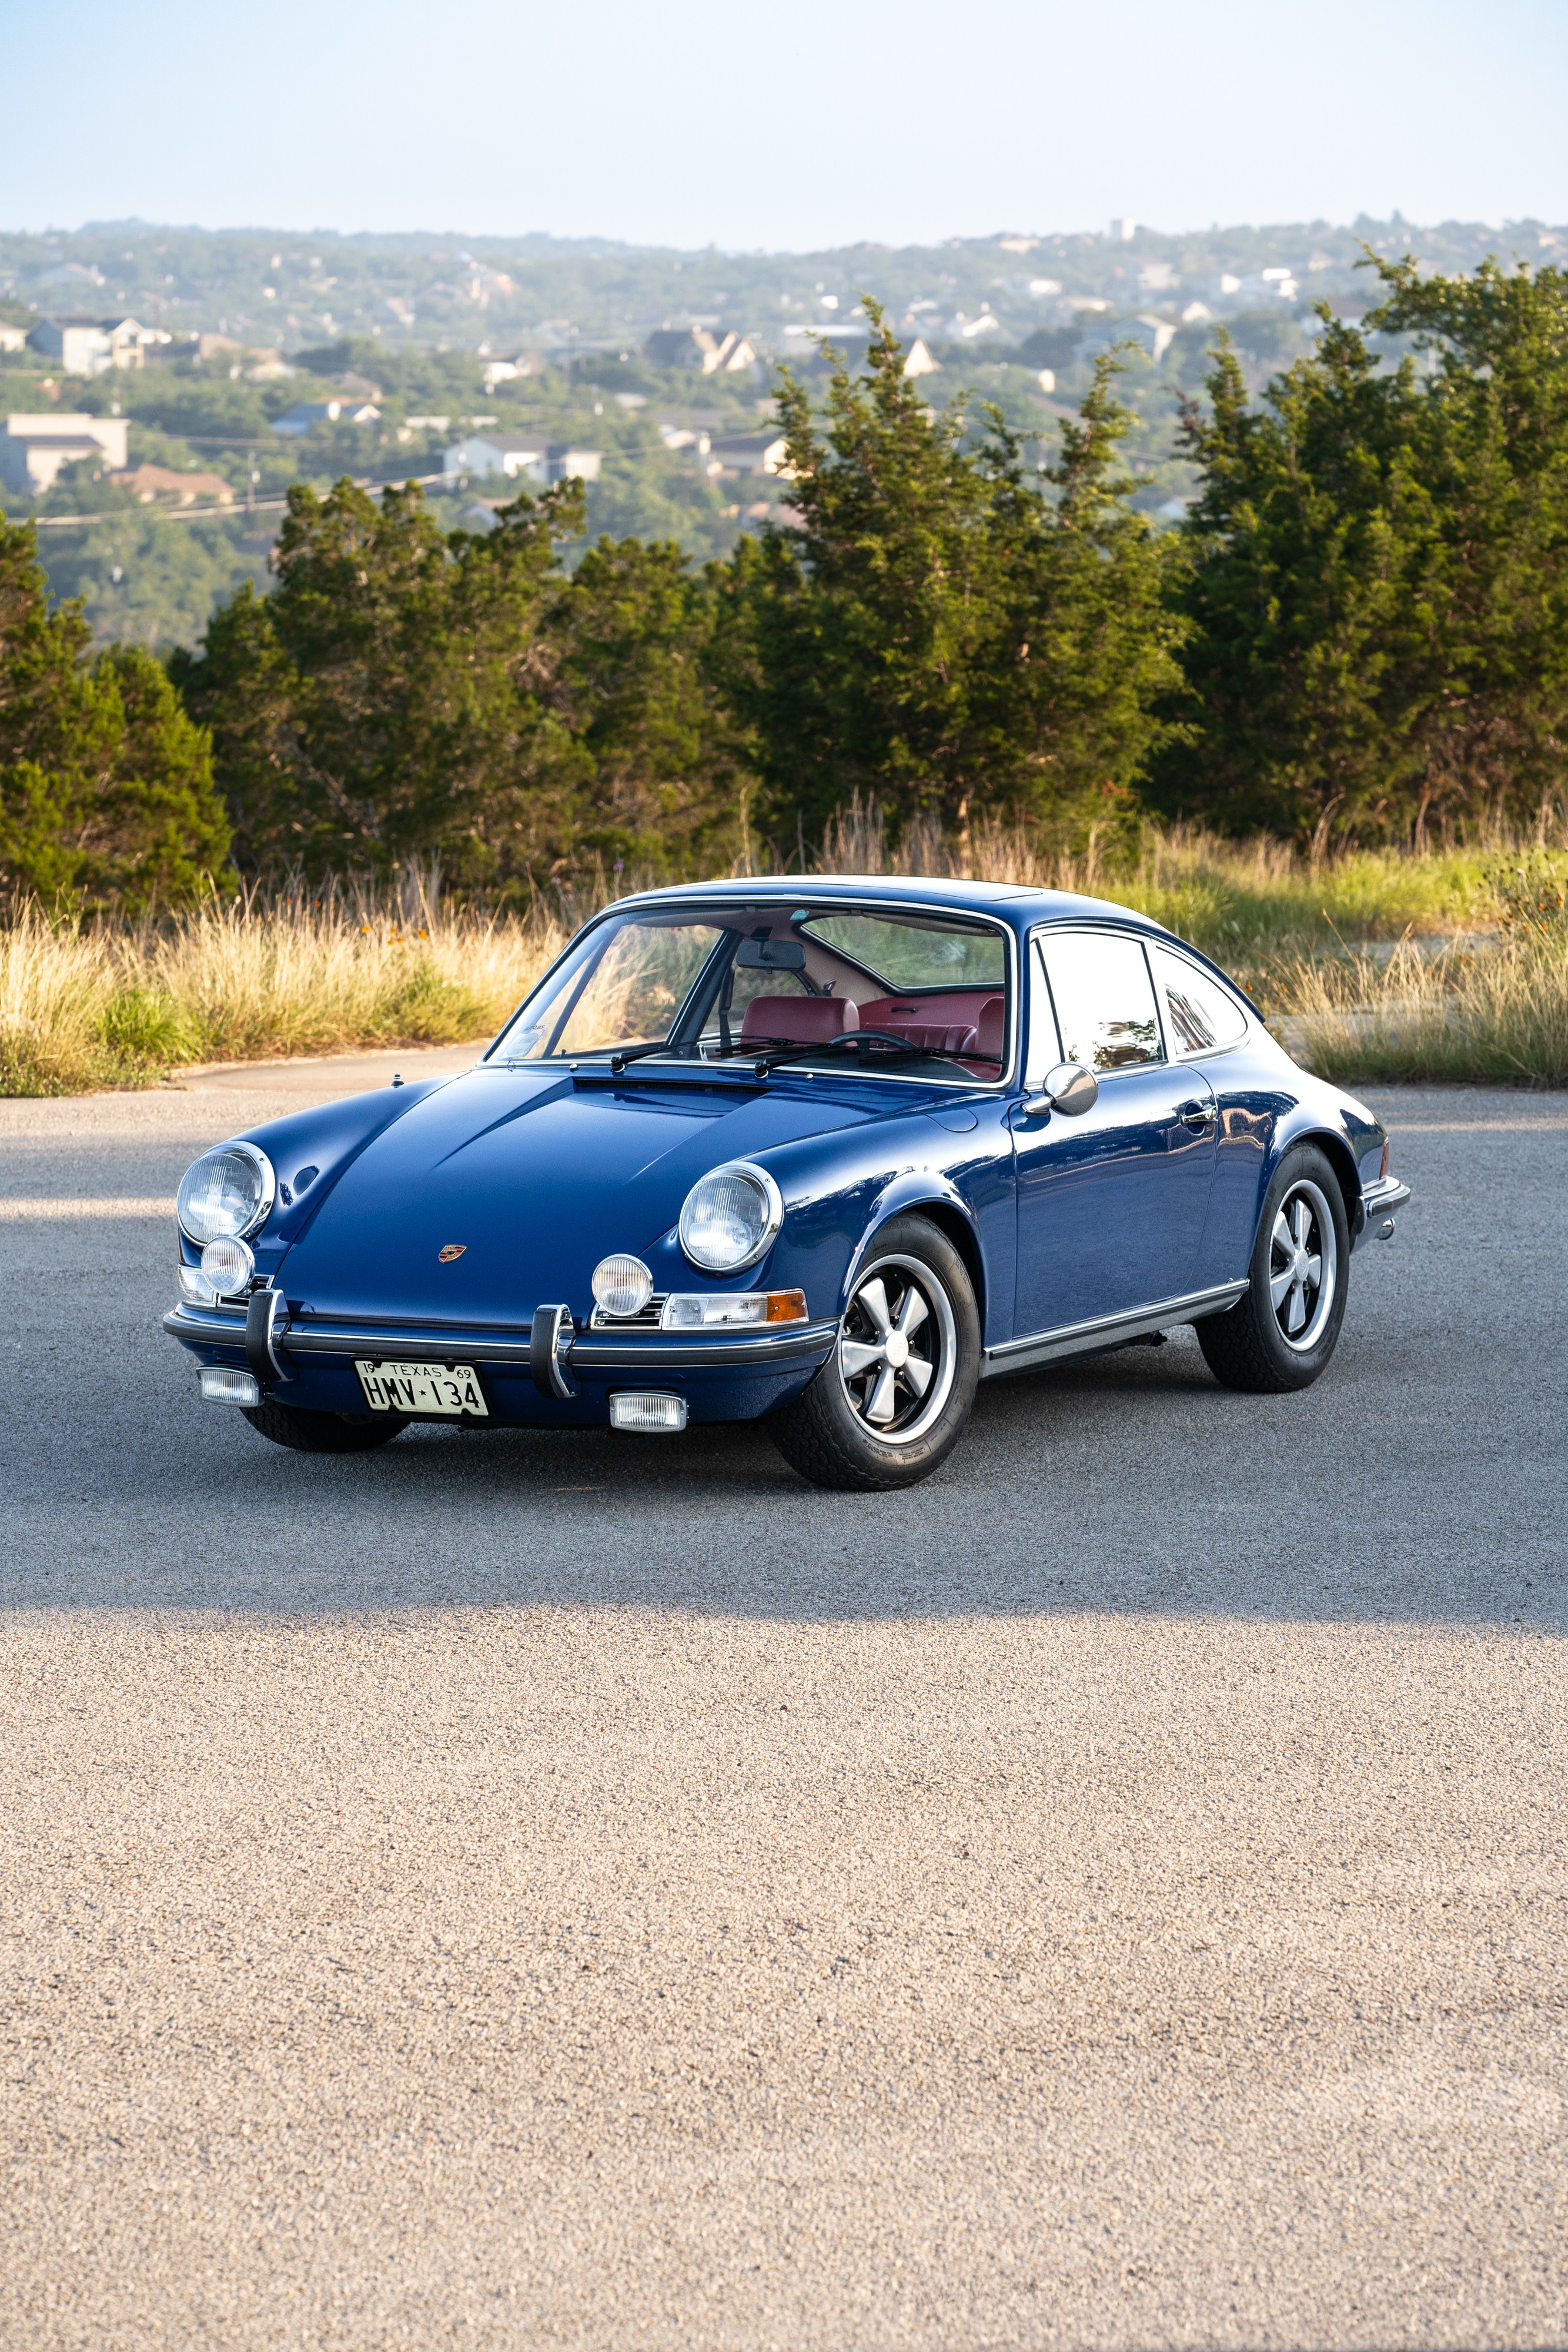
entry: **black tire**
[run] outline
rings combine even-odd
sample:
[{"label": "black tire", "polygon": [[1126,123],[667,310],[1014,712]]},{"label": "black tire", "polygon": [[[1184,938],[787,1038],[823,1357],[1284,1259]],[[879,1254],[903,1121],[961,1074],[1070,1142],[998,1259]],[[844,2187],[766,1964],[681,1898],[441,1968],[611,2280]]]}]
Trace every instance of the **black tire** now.
[{"label": "black tire", "polygon": [[[814,1486],[836,1491],[872,1492],[910,1486],[931,1475],[952,1451],[968,1420],[980,1369],[982,1331],[974,1290],[964,1259],[947,1237],[925,1218],[911,1214],[894,1219],[876,1235],[853,1284],[835,1349],[803,1395],[773,1413],[767,1424],[786,1461]],[[864,1295],[881,1283],[881,1321],[873,1318]],[[867,1412],[888,1402],[892,1408],[883,1435]],[[896,1335],[905,1339],[902,1354],[894,1359],[885,1342]],[[925,1387],[916,1386],[911,1365],[927,1366]],[[884,1373],[888,1381],[882,1401],[875,1393]]]},{"label": "black tire", "polygon": [[[1313,1146],[1301,1146],[1288,1152],[1277,1170],[1265,1199],[1245,1296],[1228,1312],[1200,1320],[1195,1329],[1208,1367],[1225,1387],[1245,1393],[1281,1393],[1306,1388],[1320,1377],[1333,1355],[1343,1319],[1348,1293],[1350,1241],[1343,1199],[1337,1175],[1324,1154]],[[1316,1286],[1300,1268],[1315,1263],[1320,1270]],[[1286,1328],[1299,1307],[1301,1320],[1294,1334]],[[1276,1284],[1285,1286],[1278,1307],[1273,1294]],[[1332,1238],[1333,1265],[1322,1244]],[[1333,1285],[1325,1303],[1324,1277]]]},{"label": "black tire", "polygon": [[347,1415],[302,1410],[267,1397],[258,1406],[240,1408],[246,1420],[271,1442],[292,1450],[316,1454],[349,1454],[371,1451],[392,1441],[407,1424],[404,1418],[396,1414]]}]

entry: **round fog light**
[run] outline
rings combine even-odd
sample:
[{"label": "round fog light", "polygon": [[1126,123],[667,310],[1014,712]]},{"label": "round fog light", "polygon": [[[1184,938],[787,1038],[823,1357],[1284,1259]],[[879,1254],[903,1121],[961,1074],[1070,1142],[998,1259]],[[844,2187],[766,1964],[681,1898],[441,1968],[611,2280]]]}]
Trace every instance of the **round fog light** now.
[{"label": "round fog light", "polygon": [[653,1293],[653,1276],[643,1262],[630,1255],[613,1255],[602,1260],[592,1274],[591,1286],[595,1301],[606,1316],[621,1318],[635,1316],[646,1306]]},{"label": "round fog light", "polygon": [[255,1274],[255,1258],[250,1248],[242,1239],[225,1237],[208,1243],[201,1255],[201,1271],[219,1297],[234,1296],[249,1284]]}]

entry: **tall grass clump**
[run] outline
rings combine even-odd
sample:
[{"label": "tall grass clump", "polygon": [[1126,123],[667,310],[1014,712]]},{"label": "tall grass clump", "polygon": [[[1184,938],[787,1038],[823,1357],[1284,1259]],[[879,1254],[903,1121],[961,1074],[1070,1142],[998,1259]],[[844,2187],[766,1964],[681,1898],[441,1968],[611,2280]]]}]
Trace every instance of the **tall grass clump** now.
[{"label": "tall grass clump", "polygon": [[0,1094],[39,1095],[148,1084],[180,1065],[266,1059],[370,1047],[464,1043],[491,1034],[565,941],[561,923],[542,909],[525,920],[444,911],[426,902],[413,919],[361,893],[350,900],[330,890],[315,898],[214,900],[164,923],[80,929],[25,903],[0,926]]},{"label": "tall grass clump", "polygon": [[1458,942],[1436,956],[1422,953],[1414,939],[1400,942],[1388,959],[1351,952],[1333,962],[1306,961],[1276,973],[1280,999],[1292,1013],[1292,1043],[1300,1055],[1323,1075],[1349,1082],[1399,1081],[1463,1082],[1543,1087],[1568,1086],[1568,883],[1558,860],[1541,856],[1503,863],[1492,875],[1498,937],[1480,950]]}]

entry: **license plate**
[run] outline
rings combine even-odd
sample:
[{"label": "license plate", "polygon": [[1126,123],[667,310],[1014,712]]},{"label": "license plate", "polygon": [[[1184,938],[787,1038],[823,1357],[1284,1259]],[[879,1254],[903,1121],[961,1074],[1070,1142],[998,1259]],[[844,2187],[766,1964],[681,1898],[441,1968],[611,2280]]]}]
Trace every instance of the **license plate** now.
[{"label": "license plate", "polygon": [[356,1370],[371,1410],[415,1413],[460,1415],[465,1412],[487,1418],[487,1407],[474,1368],[464,1364],[441,1365],[356,1360]]}]

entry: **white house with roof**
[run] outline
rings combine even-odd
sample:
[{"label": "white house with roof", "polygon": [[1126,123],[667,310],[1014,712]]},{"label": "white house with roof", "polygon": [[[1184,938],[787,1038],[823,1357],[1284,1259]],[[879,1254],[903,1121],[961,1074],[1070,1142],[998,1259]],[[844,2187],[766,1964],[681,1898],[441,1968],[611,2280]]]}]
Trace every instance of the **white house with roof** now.
[{"label": "white house with roof", "polygon": [[682,329],[661,329],[649,335],[643,347],[643,356],[653,365],[663,368],[686,366],[697,369],[704,374],[748,372],[757,365],[758,354],[752,342],[736,331],[715,330],[699,323]]},{"label": "white house with roof", "polygon": [[44,319],[27,335],[27,343],[42,356],[57,363],[63,373],[91,378],[115,368],[140,368],[143,363],[144,346],[153,337],[132,318],[120,315],[110,318],[71,316]]},{"label": "white house with roof", "polygon": [[372,403],[350,396],[298,404],[274,422],[273,429],[276,433],[291,436],[304,434],[316,425],[343,423],[359,425],[379,421],[381,409]]},{"label": "white house with roof", "polygon": [[495,431],[473,431],[448,446],[443,454],[443,471],[448,475],[483,478],[495,475],[543,480],[547,445],[541,437]]},{"label": "white house with roof", "polygon": [[603,453],[571,442],[547,443],[536,436],[493,431],[473,431],[450,446],[443,454],[443,473],[452,476],[520,478],[546,485],[572,478],[591,482],[599,479]]},{"label": "white house with roof", "polygon": [[710,475],[755,473],[792,479],[785,436],[775,434],[706,437],[706,468]]},{"label": "white house with roof", "polygon": [[38,414],[16,413],[7,416],[0,438],[0,482],[28,496],[39,496],[50,488],[65,466],[85,459],[98,459],[104,470],[126,468],[128,419],[52,412]]}]

